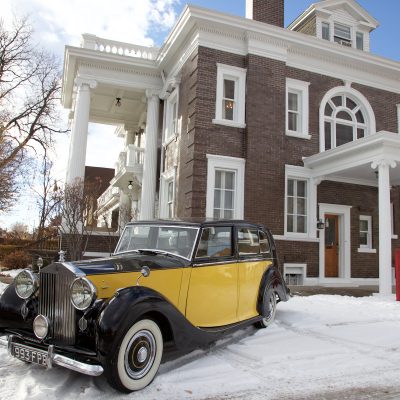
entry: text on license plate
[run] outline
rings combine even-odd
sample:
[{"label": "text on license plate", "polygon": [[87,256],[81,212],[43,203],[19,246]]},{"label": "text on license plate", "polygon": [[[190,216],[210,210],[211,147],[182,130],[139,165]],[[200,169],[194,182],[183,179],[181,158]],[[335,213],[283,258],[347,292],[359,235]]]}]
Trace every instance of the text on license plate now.
[{"label": "text on license plate", "polygon": [[44,366],[46,366],[47,357],[47,353],[42,351],[37,350],[25,347],[19,346],[17,344],[13,344],[12,347],[12,355],[17,358],[24,361],[37,364]]}]

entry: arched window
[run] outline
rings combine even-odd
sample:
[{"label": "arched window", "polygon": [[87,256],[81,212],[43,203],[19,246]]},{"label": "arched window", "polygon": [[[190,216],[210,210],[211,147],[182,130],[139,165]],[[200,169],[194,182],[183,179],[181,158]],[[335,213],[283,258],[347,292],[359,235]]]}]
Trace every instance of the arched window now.
[{"label": "arched window", "polygon": [[321,104],[320,116],[321,120],[321,151],[329,150],[364,137],[369,135],[375,133],[375,118],[371,107],[365,97],[353,89],[348,87],[344,88],[336,88],[328,92]]}]

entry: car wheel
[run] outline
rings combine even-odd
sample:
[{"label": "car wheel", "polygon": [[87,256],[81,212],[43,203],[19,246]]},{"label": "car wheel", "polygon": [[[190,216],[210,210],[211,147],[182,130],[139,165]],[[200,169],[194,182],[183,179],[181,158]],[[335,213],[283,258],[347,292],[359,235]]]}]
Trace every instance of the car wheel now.
[{"label": "car wheel", "polygon": [[155,376],[159,368],[163,352],[163,338],[159,327],[154,321],[145,319],[137,322],[127,330],[124,336],[123,336],[110,364],[110,370],[108,376],[111,385],[117,389],[124,392],[129,392],[142,389],[151,383]]},{"label": "car wheel", "polygon": [[272,288],[267,287],[264,292],[262,309],[262,313],[263,319],[256,323],[256,327],[261,328],[266,328],[274,322],[276,311],[277,302],[276,299],[276,295]]}]

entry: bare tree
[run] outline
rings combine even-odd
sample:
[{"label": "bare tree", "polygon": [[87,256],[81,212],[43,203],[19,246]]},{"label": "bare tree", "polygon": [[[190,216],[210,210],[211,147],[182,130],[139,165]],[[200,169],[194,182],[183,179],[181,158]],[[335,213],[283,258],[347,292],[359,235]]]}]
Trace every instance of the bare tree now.
[{"label": "bare tree", "polygon": [[60,209],[60,215],[62,220],[60,228],[63,235],[67,242],[68,251],[68,255],[71,260],[76,260],[81,259],[86,247],[90,236],[93,230],[88,224],[92,209],[93,199],[99,197],[101,190],[100,184],[95,182],[90,184],[84,184],[83,179],[76,179],[74,183],[66,185],[64,190],[63,199]]},{"label": "bare tree", "polygon": [[6,193],[0,198],[8,200],[0,210],[6,209],[14,191],[12,185],[16,183],[13,175],[24,160],[29,149],[37,150],[41,148],[45,151],[52,146],[55,133],[63,132],[58,128],[59,116],[58,112],[61,86],[59,65],[54,57],[36,47],[32,40],[32,29],[25,18],[20,20],[15,19],[10,29],[6,28],[4,21],[0,21],[0,177],[8,177],[9,187],[5,183]]},{"label": "bare tree", "polygon": [[40,187],[36,188],[32,188],[33,192],[35,193],[36,201],[39,211],[39,222],[36,239],[39,240],[43,238],[46,233],[46,229],[54,218],[58,215],[60,205],[62,198],[62,194],[60,188],[58,188],[57,183],[52,177],[52,170],[53,162],[44,156],[40,172]]}]

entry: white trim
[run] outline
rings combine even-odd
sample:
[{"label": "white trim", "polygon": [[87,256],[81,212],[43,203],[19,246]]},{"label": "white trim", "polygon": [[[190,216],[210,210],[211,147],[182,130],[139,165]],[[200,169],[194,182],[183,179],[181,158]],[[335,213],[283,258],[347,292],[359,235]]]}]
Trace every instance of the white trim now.
[{"label": "white trim", "polygon": [[400,135],[400,104],[397,104],[397,114],[398,128],[398,132]]},{"label": "white trim", "polygon": [[361,247],[357,249],[358,253],[376,253],[376,249],[369,248],[365,248]]},{"label": "white trim", "polygon": [[[310,82],[307,82],[289,78],[286,78],[286,135],[300,138],[309,139],[312,137],[309,133],[309,90]],[[289,112],[289,92],[293,92],[299,95],[300,130],[294,131],[289,130],[288,116]]]},{"label": "white trim", "polygon": [[239,158],[216,155],[211,154],[207,154],[208,165],[207,168],[207,183],[206,206],[206,218],[213,218],[214,212],[214,198],[215,176],[215,169],[221,169],[229,171],[234,171],[236,176],[235,185],[234,210],[234,219],[244,219],[244,194],[245,172],[245,159]]},{"label": "white trim", "polygon": [[[319,203],[319,215],[320,219],[325,220],[325,214],[338,215],[339,217],[339,247],[340,251],[339,258],[339,281],[345,279],[350,279],[351,275],[351,217],[350,213],[352,206],[333,204]],[[321,230],[320,233],[319,260],[319,280],[331,279],[333,278],[325,278],[325,230]]]},{"label": "white trim", "polygon": [[213,118],[212,123],[218,125],[222,125],[231,127],[242,128],[242,129],[246,128],[246,124],[228,120],[220,119],[214,119]]},{"label": "white trim", "polygon": [[280,240],[285,241],[289,241],[308,242],[313,242],[317,243],[321,240],[319,238],[307,237],[290,236],[289,234],[287,235],[273,235],[274,240],[280,241]]},{"label": "white trim", "polygon": [[[217,74],[216,93],[215,118],[212,123],[216,123],[230,126],[241,127],[245,127],[245,108],[246,86],[246,75],[247,71],[246,69],[223,64],[217,63]],[[224,80],[227,79],[233,80],[235,83],[234,93],[235,92],[233,116],[233,120],[228,120],[223,118],[223,106]]]},{"label": "white trim", "polygon": [[365,134],[366,136],[370,136],[376,134],[376,121],[374,112],[367,98],[363,94],[358,91],[354,89],[349,85],[335,87],[328,91],[323,98],[320,105],[319,114],[319,121],[320,143],[320,152],[325,152],[325,107],[329,100],[336,96],[344,95],[348,96],[357,103],[360,103],[362,111],[365,111],[364,116],[366,119],[365,124],[367,127]]}]

